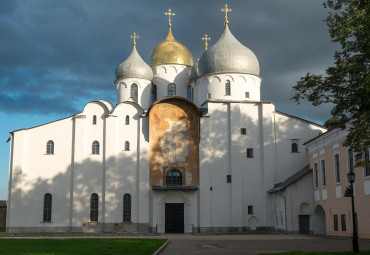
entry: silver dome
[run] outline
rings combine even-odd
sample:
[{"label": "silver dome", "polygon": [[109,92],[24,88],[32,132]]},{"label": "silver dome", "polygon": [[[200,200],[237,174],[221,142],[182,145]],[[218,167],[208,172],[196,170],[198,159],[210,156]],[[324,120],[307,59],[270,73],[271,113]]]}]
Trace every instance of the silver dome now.
[{"label": "silver dome", "polygon": [[191,81],[195,80],[198,76],[198,71],[199,59],[199,57],[197,61],[189,71],[189,81]]},{"label": "silver dome", "polygon": [[229,29],[227,24],[223,33],[218,41],[206,51],[202,55],[199,61],[198,70],[198,77],[206,74],[223,73],[242,73],[255,75],[259,77],[260,69],[258,60],[254,53],[248,48],[241,44],[232,34]]},{"label": "silver dome", "polygon": [[141,58],[137,51],[135,45],[129,57],[117,67],[116,72],[116,79],[125,78],[141,78],[143,79],[152,80],[153,76],[153,74],[152,70],[148,64]]}]

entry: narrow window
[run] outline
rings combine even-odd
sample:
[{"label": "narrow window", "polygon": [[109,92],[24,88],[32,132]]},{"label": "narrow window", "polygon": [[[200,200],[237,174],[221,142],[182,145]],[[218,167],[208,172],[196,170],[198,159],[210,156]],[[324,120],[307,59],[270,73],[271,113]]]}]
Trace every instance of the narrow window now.
[{"label": "narrow window", "polygon": [[182,175],[180,171],[176,169],[172,169],[168,171],[166,175],[166,186],[182,186]]},{"label": "narrow window", "polygon": [[207,96],[208,99],[211,99],[211,93],[208,93]]},{"label": "narrow window", "polygon": [[254,155],[253,151],[253,148],[247,148],[247,158],[252,158],[254,157],[253,153]]},{"label": "narrow window", "polygon": [[341,216],[341,223],[342,231],[346,231],[346,216],[347,215],[343,214]]},{"label": "narrow window", "polygon": [[99,154],[99,142],[98,141],[94,141],[92,144],[92,154]]},{"label": "narrow window", "polygon": [[168,96],[175,96],[176,94],[176,85],[174,83],[170,83],[169,85],[168,83]]},{"label": "narrow window", "polygon": [[51,222],[52,203],[52,195],[50,193],[46,193],[44,196],[44,200],[43,217],[43,221],[46,222]]},{"label": "narrow window", "polygon": [[247,132],[246,128],[241,128],[241,133],[242,135],[246,135],[247,133]]},{"label": "narrow window", "polygon": [[231,183],[232,182],[231,179],[231,175],[227,175],[227,183]]},{"label": "narrow window", "polygon": [[335,154],[334,157],[334,165],[335,177],[336,183],[340,183],[341,179],[340,167],[340,163],[339,154]]},{"label": "narrow window", "polygon": [[151,87],[151,92],[152,104],[154,104],[157,100],[157,87],[154,83]]},{"label": "narrow window", "polygon": [[46,152],[46,154],[54,154],[54,142],[51,140],[50,139],[47,143]]},{"label": "narrow window", "polygon": [[338,215],[335,215],[333,216],[334,220],[334,230],[337,231],[339,230],[338,225]]},{"label": "narrow window", "polygon": [[318,187],[318,166],[317,162],[315,162],[313,168],[313,173],[314,183],[314,187]]},{"label": "narrow window", "polygon": [[125,144],[125,151],[129,151],[130,149],[130,145],[128,141],[126,141]]},{"label": "narrow window", "polygon": [[129,125],[130,119],[128,115],[127,115],[125,119],[125,125]]},{"label": "narrow window", "polygon": [[326,165],[325,160],[321,160],[321,166],[322,182],[322,186],[326,186]]},{"label": "narrow window", "polygon": [[98,221],[98,212],[99,200],[99,196],[95,193],[94,192],[91,196],[90,201],[90,221],[94,221],[94,222]]},{"label": "narrow window", "polygon": [[126,222],[131,222],[131,195],[127,193],[123,196],[123,221]]},{"label": "narrow window", "polygon": [[226,80],[225,85],[225,95],[231,95],[230,82],[229,80]]},{"label": "narrow window", "polygon": [[192,99],[192,90],[189,84],[187,87],[187,99],[191,101]]},{"label": "narrow window", "polygon": [[370,176],[370,164],[369,159],[370,161],[369,152],[369,148],[365,148],[363,151],[363,157],[365,162],[367,162],[367,163],[364,169],[364,175],[365,177]]},{"label": "narrow window", "polygon": [[250,98],[250,93],[249,92],[245,92],[245,98]]},{"label": "narrow window", "polygon": [[249,215],[253,215],[254,214],[253,210],[253,206],[248,206],[248,213]]},{"label": "narrow window", "polygon": [[347,152],[348,168],[348,172],[353,172],[354,170],[354,164],[353,153],[352,149],[348,149]]},{"label": "narrow window", "polygon": [[96,115],[93,115],[93,119],[92,124],[95,125],[96,125],[97,121],[97,119]]},{"label": "narrow window", "polygon": [[131,86],[130,92],[130,96],[137,101],[138,101],[138,85],[135,83],[134,82]]},{"label": "narrow window", "polygon": [[294,142],[291,144],[291,152],[298,152],[298,144]]}]

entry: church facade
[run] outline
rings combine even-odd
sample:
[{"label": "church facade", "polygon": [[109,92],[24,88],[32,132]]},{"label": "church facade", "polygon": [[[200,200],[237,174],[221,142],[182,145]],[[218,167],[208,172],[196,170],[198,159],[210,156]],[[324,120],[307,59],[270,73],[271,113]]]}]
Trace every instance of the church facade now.
[{"label": "church facade", "polygon": [[[299,212],[286,218],[287,210],[283,205],[284,190],[272,189],[306,167],[309,161],[303,144],[326,130],[323,126],[277,111],[273,103],[261,101],[260,96],[261,77],[258,59],[252,51],[240,43],[230,31],[226,14],[224,31],[216,43],[204,51],[196,64],[188,49],[174,38],[170,19],[168,36],[152,50],[148,64],[142,59],[136,49],[135,33],[132,53],[116,69],[117,106],[105,100],[89,102],[81,112],[70,117],[35,127],[11,132],[7,228],[8,232],[33,231],[95,231],[145,233],[196,233],[243,231],[267,228],[284,231],[298,219]],[[298,193],[311,195],[298,197],[293,204],[298,208],[312,207],[312,178]],[[288,231],[300,231],[295,226]]]}]

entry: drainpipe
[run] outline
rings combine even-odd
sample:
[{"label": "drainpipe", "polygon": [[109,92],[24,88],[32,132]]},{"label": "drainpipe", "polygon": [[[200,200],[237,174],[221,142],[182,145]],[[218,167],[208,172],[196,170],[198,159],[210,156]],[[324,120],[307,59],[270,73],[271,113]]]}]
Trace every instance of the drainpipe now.
[{"label": "drainpipe", "polygon": [[286,202],[286,196],[282,195],[280,192],[278,193],[282,198],[283,196],[284,201],[284,205],[285,217],[285,233],[286,235],[288,231],[287,230],[287,217]]}]

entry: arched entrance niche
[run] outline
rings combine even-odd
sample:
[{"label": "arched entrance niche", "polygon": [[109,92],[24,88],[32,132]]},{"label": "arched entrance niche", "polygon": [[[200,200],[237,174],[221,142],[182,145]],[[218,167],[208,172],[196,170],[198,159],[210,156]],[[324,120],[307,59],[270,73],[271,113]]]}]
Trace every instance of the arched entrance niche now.
[{"label": "arched entrance niche", "polygon": [[312,227],[313,234],[320,234],[325,235],[326,233],[326,223],[325,212],[322,206],[321,205],[317,205],[314,211],[312,226]]},{"label": "arched entrance niche", "polygon": [[[192,233],[193,229],[191,218],[192,204],[191,199],[186,192],[178,190],[169,190],[164,192],[160,198],[156,209],[158,217],[157,222],[158,222],[157,229],[157,233]],[[182,229],[175,226],[174,229],[174,224],[182,225]],[[167,221],[175,220],[175,223]],[[172,212],[171,210],[176,210]]]},{"label": "arched entrance niche", "polygon": [[178,170],[177,175],[181,174],[182,182],[182,186],[199,186],[199,113],[197,107],[191,102],[184,98],[178,97],[169,97],[157,101],[149,110],[149,148],[150,146],[149,156],[150,160],[149,165],[149,186],[166,186],[167,174],[172,174],[173,169]]}]

